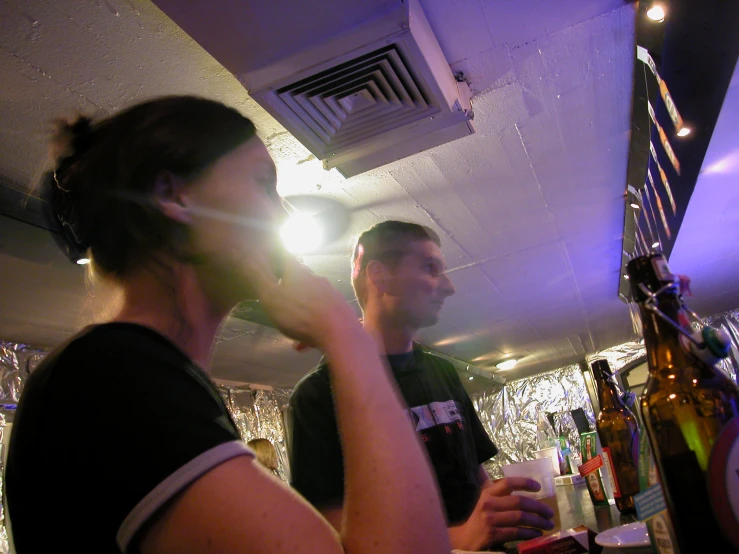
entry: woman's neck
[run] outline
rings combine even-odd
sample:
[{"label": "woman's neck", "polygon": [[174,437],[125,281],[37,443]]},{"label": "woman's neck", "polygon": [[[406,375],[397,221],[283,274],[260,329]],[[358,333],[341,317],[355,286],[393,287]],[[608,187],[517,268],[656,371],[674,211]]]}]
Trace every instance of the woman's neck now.
[{"label": "woman's neck", "polygon": [[229,309],[217,309],[207,298],[198,280],[195,270],[191,266],[175,263],[166,268],[162,267],[143,269],[128,275],[122,286],[123,292],[123,305],[112,321],[135,323],[151,328],[168,338],[193,360],[204,368],[208,368],[215,336]]}]

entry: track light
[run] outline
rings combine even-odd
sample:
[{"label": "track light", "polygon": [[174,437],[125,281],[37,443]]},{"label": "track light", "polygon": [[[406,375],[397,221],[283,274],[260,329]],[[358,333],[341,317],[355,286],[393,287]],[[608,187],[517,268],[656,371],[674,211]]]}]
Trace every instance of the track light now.
[{"label": "track light", "polygon": [[647,16],[653,21],[658,22],[663,22],[665,18],[665,12],[661,5],[657,4],[650,8],[647,12]]}]

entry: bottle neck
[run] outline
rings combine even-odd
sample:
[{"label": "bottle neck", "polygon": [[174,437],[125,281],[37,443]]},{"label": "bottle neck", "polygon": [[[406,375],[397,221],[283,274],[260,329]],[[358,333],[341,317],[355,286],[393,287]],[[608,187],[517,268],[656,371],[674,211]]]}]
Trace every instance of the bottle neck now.
[{"label": "bottle neck", "polygon": [[[640,303],[639,307],[642,321],[644,338],[647,351],[649,369],[650,373],[659,370],[672,368],[682,363],[687,353],[680,342],[680,332],[656,313],[646,308],[645,303]],[[687,315],[677,294],[671,293],[663,293],[658,300],[657,308],[665,316],[682,327],[689,331]]]},{"label": "bottle neck", "polygon": [[598,388],[598,394],[601,410],[614,409],[621,407],[622,403],[614,384],[610,377],[602,372],[598,371],[596,376],[596,380]]}]

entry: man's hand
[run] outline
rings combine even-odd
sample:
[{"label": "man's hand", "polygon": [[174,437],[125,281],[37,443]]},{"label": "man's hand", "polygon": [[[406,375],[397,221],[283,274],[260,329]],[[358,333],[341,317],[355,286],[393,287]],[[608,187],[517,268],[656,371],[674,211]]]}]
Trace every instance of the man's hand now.
[{"label": "man's hand", "polygon": [[448,529],[453,549],[476,551],[510,541],[531,539],[542,535],[542,530],[551,530],[554,525],[552,521],[553,511],[546,505],[532,498],[512,494],[513,491],[526,491],[535,492],[541,489],[540,483],[532,479],[516,477],[500,479],[484,488],[473,512],[464,524]]}]

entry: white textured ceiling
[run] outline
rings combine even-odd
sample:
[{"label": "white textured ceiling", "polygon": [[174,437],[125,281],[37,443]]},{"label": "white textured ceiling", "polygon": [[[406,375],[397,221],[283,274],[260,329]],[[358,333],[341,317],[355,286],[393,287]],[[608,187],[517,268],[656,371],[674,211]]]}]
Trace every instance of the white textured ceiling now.
[{"label": "white textured ceiling", "polygon": [[[458,293],[447,301],[439,325],[423,331],[421,339],[443,352],[486,368],[507,355],[522,358],[519,368],[505,374],[509,379],[583,360],[586,354],[633,338],[627,307],[617,299],[634,46],[634,7],[619,0],[459,0],[420,0],[452,69],[464,72],[472,86],[477,134],[347,180],[322,170],[309,153],[252,101],[236,79],[148,1],[4,0],[0,5],[0,175],[3,184],[25,191],[44,169],[44,139],[49,119],[77,111],[95,114],[111,113],[133,102],[161,94],[193,93],[220,99],[253,118],[278,163],[281,193],[316,193],[336,198],[353,209],[352,227],[346,237],[305,261],[351,297],[347,257],[350,236],[385,218],[400,218],[430,225],[439,232]],[[51,252],[44,232],[0,218],[0,338],[53,346],[83,321],[76,302],[85,295],[80,272]],[[316,354],[298,355],[273,330],[238,320],[230,320],[216,354],[213,374],[224,379],[290,386],[316,362]],[[348,11],[356,0],[339,3]]]}]

